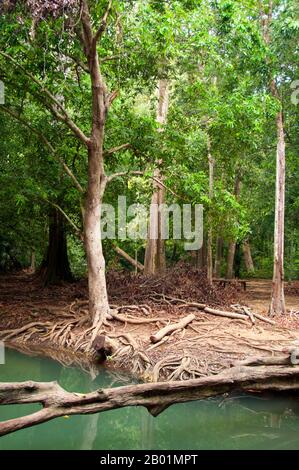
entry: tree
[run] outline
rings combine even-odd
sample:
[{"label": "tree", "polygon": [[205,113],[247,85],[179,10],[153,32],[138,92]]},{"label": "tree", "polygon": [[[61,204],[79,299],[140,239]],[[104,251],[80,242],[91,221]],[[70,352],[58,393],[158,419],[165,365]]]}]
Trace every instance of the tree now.
[{"label": "tree", "polygon": [[[274,98],[278,100],[280,107],[276,117],[277,137],[276,175],[275,208],[274,250],[274,261],[272,287],[272,294],[270,308],[270,315],[285,314],[284,281],[284,235],[285,213],[285,161],[286,157],[285,150],[285,141],[284,120],[282,106],[275,78],[270,77],[270,89]],[[264,41],[269,48],[271,39],[270,28],[273,16],[273,1],[270,0],[268,5],[267,12],[262,11],[262,24]]]},{"label": "tree", "polygon": [[[163,215],[162,208],[165,201],[165,187],[158,182],[163,180],[159,167],[154,170],[153,191],[151,202],[151,212],[148,227],[148,237],[145,254],[144,267],[145,274],[163,274],[166,268],[165,247],[165,242],[163,238]],[[166,123],[169,104],[169,83],[167,79],[160,79],[158,85],[157,121],[159,125],[158,132],[163,132],[163,128]],[[157,161],[158,165],[162,163],[161,161]]]},{"label": "tree", "polygon": [[[234,268],[234,263],[236,248],[236,240],[232,240],[234,241],[230,241],[228,248],[227,260],[226,277],[227,279],[231,279],[234,277],[233,266]],[[240,170],[238,169],[235,177],[235,181],[234,194],[236,198],[236,200],[238,200],[240,196],[241,186],[241,181]]]},{"label": "tree", "polygon": [[[41,80],[37,78],[22,65],[8,54],[3,52],[2,56],[11,63],[26,76],[31,78],[37,88],[32,91],[33,95],[38,91],[38,99],[51,113],[54,118],[67,126],[78,140],[86,147],[88,156],[88,181],[86,194],[84,198],[84,238],[88,264],[89,292],[89,305],[90,315],[94,326],[100,326],[109,311],[105,272],[105,262],[103,254],[101,238],[101,206],[107,180],[104,168],[104,146],[105,125],[109,108],[117,95],[116,91],[109,93],[101,72],[97,46],[106,31],[108,20],[112,7],[112,1],[104,2],[99,6],[104,8],[98,28],[93,30],[88,1],[83,0],[80,12],[80,19],[81,25],[80,38],[84,56],[87,64],[81,67],[90,75],[91,95],[91,128],[89,138],[74,121],[61,100],[45,87]],[[49,11],[44,8],[43,3],[28,2],[34,13],[34,18],[41,18],[45,15],[51,14],[55,17],[61,15],[65,7],[70,8],[72,15],[76,14],[72,10],[76,3],[72,1],[66,3],[57,1],[55,5],[48,5]],[[36,29],[38,21],[33,20]],[[74,40],[69,36],[69,42]]]},{"label": "tree", "polygon": [[68,257],[67,244],[65,229],[65,220],[61,212],[56,208],[52,206],[49,216],[49,238],[47,250],[39,271],[42,281],[45,286],[62,281],[68,282],[73,280]]}]

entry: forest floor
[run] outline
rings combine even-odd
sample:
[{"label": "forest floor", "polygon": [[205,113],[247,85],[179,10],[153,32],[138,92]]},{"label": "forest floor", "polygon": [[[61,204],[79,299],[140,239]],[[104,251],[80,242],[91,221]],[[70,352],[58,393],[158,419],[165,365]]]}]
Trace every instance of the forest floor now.
[{"label": "forest floor", "polygon": [[[236,362],[250,356],[267,356],[280,355],[299,338],[299,282],[286,284],[287,315],[274,319],[275,324],[245,315],[241,318],[229,318],[215,315],[199,309],[196,303],[203,303],[216,310],[235,313],[245,306],[269,320],[267,313],[271,291],[271,282],[267,280],[248,280],[245,293],[236,283],[225,288],[218,286],[211,288],[206,283],[205,274],[189,267],[179,266],[161,278],[148,278],[141,275],[113,272],[108,275],[108,287],[110,302],[116,314],[105,327],[105,334],[118,341],[119,349],[105,362],[112,367],[129,372],[147,381],[174,380],[202,377],[220,372]],[[88,306],[86,281],[42,288],[37,278],[25,272],[0,276],[0,339],[11,345],[27,352],[44,353],[68,365],[77,364],[90,370],[95,366],[74,342],[88,328],[87,311]],[[174,324],[192,313],[195,319],[184,328],[176,331],[154,344],[150,338],[165,326]]]}]

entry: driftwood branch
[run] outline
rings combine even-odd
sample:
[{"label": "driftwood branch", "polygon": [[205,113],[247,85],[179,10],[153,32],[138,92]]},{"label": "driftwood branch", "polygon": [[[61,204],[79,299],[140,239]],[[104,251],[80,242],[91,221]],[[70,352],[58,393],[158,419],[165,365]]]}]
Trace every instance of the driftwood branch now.
[{"label": "driftwood branch", "polygon": [[254,391],[273,390],[271,391],[288,390],[299,391],[299,367],[268,366],[252,367],[234,367],[216,375],[184,381],[150,383],[125,386],[116,388],[102,389],[87,394],[71,393],[60,387],[57,382],[43,383],[34,382],[12,383],[0,383],[0,405],[15,404],[41,403],[44,409],[32,414],[0,423],[0,437],[24,428],[33,426],[65,415],[92,414],[129,406],[145,406],[152,415],[156,416],[164,409],[172,404],[197,400],[229,392],[233,390]]}]

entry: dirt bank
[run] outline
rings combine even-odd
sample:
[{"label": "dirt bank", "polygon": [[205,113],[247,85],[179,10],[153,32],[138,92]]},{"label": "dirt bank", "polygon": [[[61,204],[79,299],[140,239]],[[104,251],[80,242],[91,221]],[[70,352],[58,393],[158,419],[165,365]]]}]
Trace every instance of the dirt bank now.
[{"label": "dirt bank", "polygon": [[[292,296],[291,303],[286,298],[291,310],[284,318],[275,319],[275,326],[255,318],[253,323],[246,314],[241,318],[225,318],[200,310],[195,303],[207,304],[217,310],[236,312],[236,304],[247,305],[265,316],[269,299],[269,281],[253,281],[247,282],[247,290],[244,294],[236,286],[211,288],[206,285],[204,273],[180,267],[161,278],[150,278],[118,273],[109,274],[108,281],[110,300],[115,316],[106,324],[104,333],[118,342],[117,351],[112,352],[107,362],[113,367],[129,371],[137,376],[150,381],[170,379],[174,380],[202,377],[217,373],[227,368],[235,361],[251,356],[266,356],[279,355],[299,338],[299,318],[295,311],[299,298]],[[50,351],[69,352],[75,363],[79,356],[82,363],[96,357],[92,352],[85,355],[75,346],[77,338],[83,335],[88,327],[86,281],[43,289],[37,280],[25,273],[0,277],[0,337],[7,336],[7,331],[23,330],[6,340],[29,351],[36,349],[43,350],[50,355]],[[151,341],[151,337],[166,326],[175,324],[192,313],[195,317],[185,328],[174,331],[156,344]]]}]

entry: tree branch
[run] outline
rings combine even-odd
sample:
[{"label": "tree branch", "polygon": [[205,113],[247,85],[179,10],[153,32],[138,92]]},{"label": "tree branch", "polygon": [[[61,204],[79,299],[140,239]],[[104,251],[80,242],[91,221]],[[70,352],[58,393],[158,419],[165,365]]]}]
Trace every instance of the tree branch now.
[{"label": "tree branch", "polygon": [[[42,82],[29,72],[18,62],[8,54],[7,54],[0,50],[0,55],[1,55],[10,61],[35,83],[40,87],[40,91],[46,96],[50,99],[50,104],[49,102],[47,106],[55,117],[66,124],[81,141],[88,147],[90,140],[83,132],[75,123],[71,118],[68,113],[64,107],[54,95],[44,86]],[[62,113],[61,115],[58,110],[59,108]],[[44,100],[40,100],[45,104]]]},{"label": "tree branch", "polygon": [[47,103],[43,102],[44,104],[58,120],[64,123],[71,129],[73,133],[82,143],[88,147],[90,144],[90,140],[83,132],[74,122],[69,116],[67,113],[62,115],[52,103]]},{"label": "tree branch", "polygon": [[117,152],[121,150],[123,150],[127,149],[131,147],[131,145],[130,143],[126,143],[119,146],[114,147],[108,150],[106,150],[104,151],[104,155],[107,156]]},{"label": "tree branch", "polygon": [[[129,171],[115,173],[108,176],[107,183],[109,183],[118,177],[134,175],[139,176],[145,176],[145,172],[143,171],[131,171],[127,170]],[[180,197],[177,194],[164,184],[161,180],[156,177],[152,175],[148,175],[148,177],[152,179],[154,181],[159,185],[176,197]]]},{"label": "tree branch", "polygon": [[99,40],[100,40],[107,27],[107,22],[109,15],[111,11],[112,5],[112,0],[109,0],[107,6],[107,7],[101,21],[101,23],[98,29],[95,34],[93,40],[94,46],[95,48],[98,41]]},{"label": "tree branch", "polygon": [[144,172],[140,171],[132,171],[128,170],[128,171],[114,173],[107,177],[107,183],[109,183],[113,180],[118,177],[134,175],[140,176],[144,176]]},{"label": "tree branch", "polygon": [[81,19],[83,31],[82,32],[82,40],[84,45],[85,51],[85,56],[89,56],[92,45],[93,38],[93,34],[91,26],[91,20],[88,5],[87,0],[82,0],[82,12]]},{"label": "tree branch", "polygon": [[89,74],[89,68],[87,64],[86,64],[80,59],[76,57],[72,56],[68,54],[63,54],[67,57],[72,60],[74,64],[75,64],[79,67],[85,72]]},{"label": "tree branch", "polygon": [[84,236],[82,232],[70,218],[62,208],[57,204],[52,202],[47,199],[45,199],[46,202],[57,209],[58,210],[59,210],[64,217],[73,228],[76,233],[76,234],[81,241],[84,241]]}]

